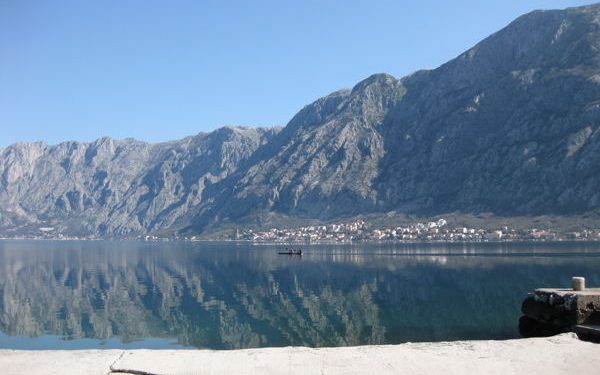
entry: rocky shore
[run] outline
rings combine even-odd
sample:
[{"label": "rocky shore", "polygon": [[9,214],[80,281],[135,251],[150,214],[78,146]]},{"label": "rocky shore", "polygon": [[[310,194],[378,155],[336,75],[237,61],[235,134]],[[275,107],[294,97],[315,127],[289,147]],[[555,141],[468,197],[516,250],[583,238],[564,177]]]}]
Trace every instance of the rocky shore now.
[{"label": "rocky shore", "polygon": [[537,373],[560,374],[596,374],[600,364],[600,345],[579,340],[575,334],[568,333],[546,338],[534,338],[499,341],[467,341],[424,343],[409,343],[397,345],[326,348],[315,349],[302,347],[268,348],[224,351],[202,350],[127,350],[30,351],[0,350],[0,368],[5,375],[40,374],[82,375],[131,374],[157,375],[170,374],[363,374],[409,374],[413,375],[448,374],[531,374]]}]

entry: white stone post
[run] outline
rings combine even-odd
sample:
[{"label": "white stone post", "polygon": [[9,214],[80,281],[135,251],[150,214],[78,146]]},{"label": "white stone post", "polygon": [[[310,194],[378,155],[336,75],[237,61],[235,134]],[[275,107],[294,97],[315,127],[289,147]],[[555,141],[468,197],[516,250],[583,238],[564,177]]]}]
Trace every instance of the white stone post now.
[{"label": "white stone post", "polygon": [[581,291],[585,290],[585,278],[583,277],[572,277],[572,287],[574,291]]}]

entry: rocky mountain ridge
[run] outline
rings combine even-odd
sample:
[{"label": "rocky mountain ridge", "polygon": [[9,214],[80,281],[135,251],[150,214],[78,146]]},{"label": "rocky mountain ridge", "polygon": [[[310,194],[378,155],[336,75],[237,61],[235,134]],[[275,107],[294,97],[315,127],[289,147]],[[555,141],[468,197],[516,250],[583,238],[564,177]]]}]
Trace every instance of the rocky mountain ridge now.
[{"label": "rocky mountain ridge", "polygon": [[228,223],[245,222],[269,214],[308,220],[331,220],[342,217],[392,212],[428,216],[452,212],[511,216],[542,215],[575,215],[598,211],[600,207],[600,69],[600,4],[583,7],[528,13],[438,69],[419,71],[401,79],[385,74],[373,75],[349,90],[339,90],[306,106],[282,129],[225,128],[179,141],[153,145],[132,141],[115,141],[104,138],[90,144],[68,143],[50,147],[42,144],[14,145],[0,152],[0,228],[3,232],[39,226],[58,227],[67,232],[113,236],[125,236],[166,231],[197,233]]},{"label": "rocky mountain ridge", "polygon": [[189,213],[191,207],[198,204],[206,187],[224,178],[233,171],[259,147],[278,132],[279,128],[268,129],[236,127],[225,127],[210,133],[203,133],[177,141],[153,144],[132,140],[116,140],[106,137],[90,143],[66,142],[52,147],[40,142],[15,144],[5,149],[0,158],[0,210],[1,224],[7,232],[43,227],[50,231],[75,235],[123,236],[165,229]]}]

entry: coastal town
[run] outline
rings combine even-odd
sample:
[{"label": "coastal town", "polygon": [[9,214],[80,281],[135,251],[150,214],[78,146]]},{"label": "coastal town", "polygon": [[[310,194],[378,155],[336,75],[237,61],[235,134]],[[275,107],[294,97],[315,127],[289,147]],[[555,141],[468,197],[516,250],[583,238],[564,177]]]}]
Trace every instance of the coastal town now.
[{"label": "coastal town", "polygon": [[358,220],[345,223],[322,225],[314,225],[288,229],[273,228],[265,231],[245,230],[237,230],[233,239],[254,242],[303,243],[313,242],[318,243],[374,242],[476,242],[499,241],[547,241],[570,240],[600,240],[600,230],[591,231],[587,229],[571,232],[565,232],[541,229],[517,229],[506,226],[495,229],[490,229],[467,227],[456,227],[448,225],[447,220],[441,218],[434,221],[422,222],[401,226],[382,228],[376,228],[363,220]]},{"label": "coastal town", "polygon": [[[527,229],[505,226],[490,228],[451,225],[444,217],[430,221],[416,222],[404,225],[381,227],[363,220],[315,225],[310,225],[293,228],[273,228],[260,230],[239,228],[210,236],[170,234],[151,234],[127,237],[121,239],[156,241],[234,241],[260,243],[350,243],[373,242],[403,242],[407,243],[426,242],[501,242],[524,241],[600,241],[600,229],[583,229],[572,231],[533,228]],[[7,235],[0,233],[0,239],[102,240],[107,238],[99,236],[76,236],[61,233],[58,228],[48,227],[40,227],[37,233]]]}]

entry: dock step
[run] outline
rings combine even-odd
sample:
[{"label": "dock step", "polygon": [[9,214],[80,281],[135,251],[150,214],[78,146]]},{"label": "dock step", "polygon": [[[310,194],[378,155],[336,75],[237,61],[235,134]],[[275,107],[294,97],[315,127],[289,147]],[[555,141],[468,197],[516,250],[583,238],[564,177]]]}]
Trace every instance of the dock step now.
[{"label": "dock step", "polygon": [[572,332],[576,333],[581,340],[597,342],[600,342],[600,324],[586,324],[582,325],[575,325]]}]

